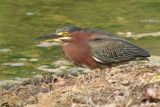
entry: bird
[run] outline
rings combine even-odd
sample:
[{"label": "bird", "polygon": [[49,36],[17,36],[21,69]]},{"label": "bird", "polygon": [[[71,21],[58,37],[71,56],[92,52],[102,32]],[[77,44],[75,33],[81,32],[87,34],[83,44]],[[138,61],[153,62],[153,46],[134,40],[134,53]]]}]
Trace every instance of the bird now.
[{"label": "bird", "polygon": [[134,60],[138,58],[143,58],[147,59],[147,57],[150,57],[150,53],[146,50],[134,44],[129,41],[114,34],[97,29],[91,28],[83,28],[75,26],[67,26],[60,28],[56,29],[56,32],[48,35],[42,36],[37,38],[37,40],[44,40],[49,41],[60,42],[62,47],[63,52],[68,60],[72,62],[74,64],[81,67],[86,67],[91,69],[95,69],[98,68],[103,69],[108,67],[112,67],[112,65],[117,65]]}]

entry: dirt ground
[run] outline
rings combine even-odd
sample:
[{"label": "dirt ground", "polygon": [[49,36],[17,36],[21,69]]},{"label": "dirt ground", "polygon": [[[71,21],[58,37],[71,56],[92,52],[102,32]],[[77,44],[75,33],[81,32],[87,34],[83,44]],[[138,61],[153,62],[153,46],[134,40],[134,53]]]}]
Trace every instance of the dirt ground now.
[{"label": "dirt ground", "polygon": [[77,76],[67,75],[62,76],[64,77],[48,76],[44,76],[26,80],[19,84],[13,84],[2,87],[0,93],[0,103],[1,107],[160,107],[160,66],[146,65],[142,63],[137,64],[133,63],[129,63],[131,64],[126,64],[121,66],[110,69],[105,69],[101,71],[97,69],[89,73],[83,74]]}]

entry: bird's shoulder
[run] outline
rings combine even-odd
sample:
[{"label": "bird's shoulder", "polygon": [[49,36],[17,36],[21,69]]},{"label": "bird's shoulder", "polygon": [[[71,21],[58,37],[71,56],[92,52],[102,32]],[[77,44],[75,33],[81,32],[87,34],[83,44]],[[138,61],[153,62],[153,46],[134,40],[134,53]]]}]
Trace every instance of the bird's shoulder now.
[{"label": "bird's shoulder", "polygon": [[83,28],[82,31],[91,33],[93,35],[101,37],[117,37],[118,39],[118,36],[114,34],[107,31],[99,30],[101,29],[89,28]]}]

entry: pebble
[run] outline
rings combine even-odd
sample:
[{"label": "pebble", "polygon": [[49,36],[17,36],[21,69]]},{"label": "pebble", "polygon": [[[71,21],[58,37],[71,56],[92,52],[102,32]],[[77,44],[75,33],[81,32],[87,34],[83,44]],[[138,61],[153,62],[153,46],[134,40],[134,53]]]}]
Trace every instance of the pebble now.
[{"label": "pebble", "polygon": [[152,65],[156,66],[160,66],[160,56],[152,56],[150,57],[149,58],[149,62],[146,63],[146,65],[149,65],[154,66]]},{"label": "pebble", "polygon": [[19,58],[19,61],[26,61],[28,59],[26,58]]},{"label": "pebble", "polygon": [[26,58],[19,58],[19,61],[28,61],[26,60],[33,62],[37,62],[39,60],[35,58],[28,59]]},{"label": "pebble", "polygon": [[49,66],[47,65],[43,65],[41,66],[40,66],[36,69],[41,70],[47,72],[53,73],[57,72],[61,72],[62,70],[58,68],[49,68]]},{"label": "pebble", "polygon": [[14,63],[8,62],[10,63],[4,63],[3,65],[7,66],[16,67],[24,66],[26,64],[22,63]]},{"label": "pebble", "polygon": [[5,48],[4,49],[0,49],[0,52],[10,52],[11,50],[12,49]]},{"label": "pebble", "polygon": [[28,60],[32,62],[37,62],[39,60],[35,58],[31,58],[31,59]]},{"label": "pebble", "polygon": [[159,23],[160,21],[160,20],[150,19],[146,19],[144,20],[140,20],[140,22],[144,22],[153,23]]},{"label": "pebble", "polygon": [[61,66],[57,69],[64,70],[68,69],[68,66]]},{"label": "pebble", "polygon": [[130,85],[130,81],[126,80],[124,80],[123,82],[122,80],[122,85],[125,86],[126,86]]},{"label": "pebble", "polygon": [[62,59],[57,61],[56,61],[51,64],[55,66],[59,66],[63,65],[68,66],[72,64],[66,60]]},{"label": "pebble", "polygon": [[26,15],[29,16],[33,16],[35,14],[32,12],[27,12]]},{"label": "pebble", "polygon": [[38,70],[42,70],[48,68],[50,66],[46,65],[42,65],[37,68]]},{"label": "pebble", "polygon": [[59,45],[59,43],[53,42],[42,42],[36,46],[41,47],[48,47],[55,46]]}]

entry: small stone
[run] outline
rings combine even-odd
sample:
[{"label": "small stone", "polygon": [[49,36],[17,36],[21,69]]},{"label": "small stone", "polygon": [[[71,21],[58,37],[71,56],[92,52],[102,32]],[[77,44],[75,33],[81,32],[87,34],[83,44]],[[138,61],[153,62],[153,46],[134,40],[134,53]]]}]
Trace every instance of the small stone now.
[{"label": "small stone", "polygon": [[61,66],[57,69],[64,70],[65,70],[69,67],[67,66]]},{"label": "small stone", "polygon": [[0,52],[10,52],[11,50],[12,49],[5,48],[4,49],[0,49]]},{"label": "small stone", "polygon": [[152,56],[150,57],[149,58],[149,62],[146,63],[146,65],[155,66],[160,66],[160,57],[158,56]]},{"label": "small stone", "polygon": [[122,85],[126,86],[130,85],[130,81],[124,80],[126,81],[122,81]]},{"label": "small stone", "polygon": [[4,63],[3,65],[7,66],[16,67],[24,66],[26,64],[22,63]]},{"label": "small stone", "polygon": [[55,46],[59,45],[59,43],[53,42],[42,42],[36,46],[41,47],[48,47]]},{"label": "small stone", "polygon": [[42,70],[48,68],[50,66],[46,65],[42,65],[36,68],[39,70]]},{"label": "small stone", "polygon": [[58,68],[49,68],[49,66],[47,65],[43,65],[39,67],[36,69],[41,70],[47,72],[54,73],[58,72],[62,72],[62,70]]},{"label": "small stone", "polygon": [[142,19],[144,20],[140,20],[140,22],[144,22],[153,23],[159,23],[160,21],[160,20],[150,19]]},{"label": "small stone", "polygon": [[123,32],[117,32],[118,35],[125,35],[127,33]]},{"label": "small stone", "polygon": [[29,61],[34,62],[38,61],[38,59],[34,58],[30,59],[29,60]]},{"label": "small stone", "polygon": [[126,35],[128,37],[132,37],[133,36],[132,32],[127,32]]},{"label": "small stone", "polygon": [[23,80],[23,78],[19,77],[15,77],[14,80],[19,81]]},{"label": "small stone", "polygon": [[45,71],[53,73],[62,72],[62,70],[58,69],[46,69]]},{"label": "small stone", "polygon": [[67,73],[71,74],[72,75],[76,75],[81,71],[76,68],[78,67],[71,67],[73,68],[69,68],[67,71]]},{"label": "small stone", "polygon": [[35,14],[32,12],[27,12],[26,14],[27,16],[31,16]]},{"label": "small stone", "polygon": [[52,63],[52,65],[57,66],[63,66],[61,65],[66,66],[71,65],[71,63],[70,63],[66,60],[63,59],[56,61]]},{"label": "small stone", "polygon": [[19,61],[26,61],[28,59],[26,58],[19,58]]}]

